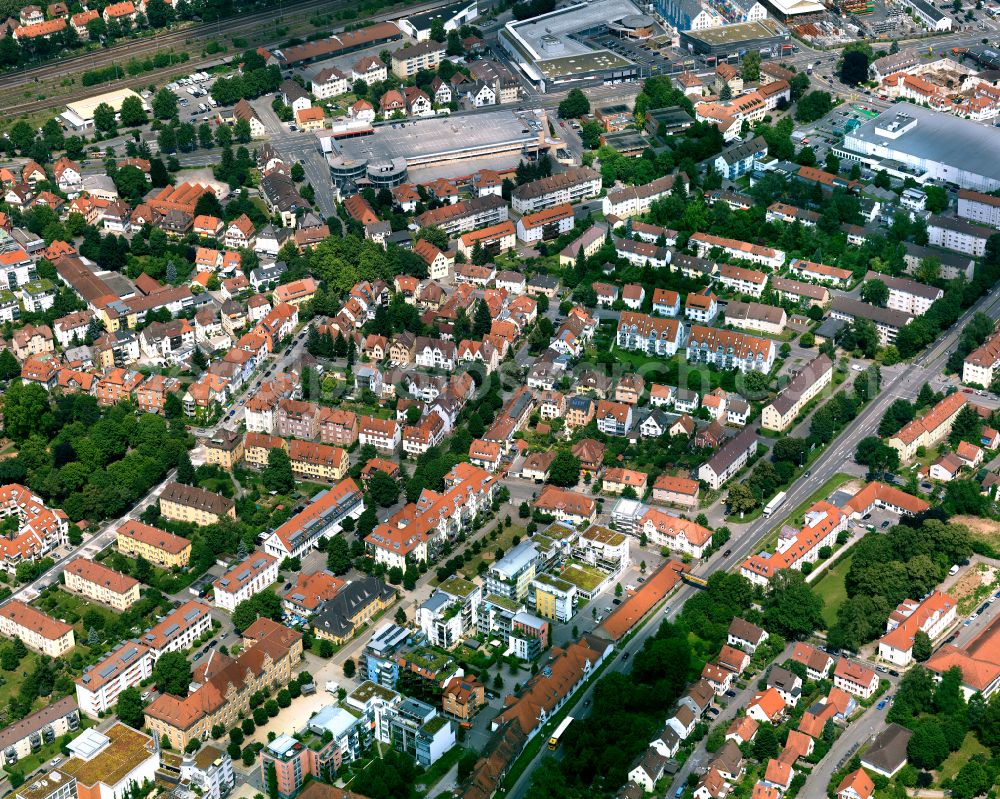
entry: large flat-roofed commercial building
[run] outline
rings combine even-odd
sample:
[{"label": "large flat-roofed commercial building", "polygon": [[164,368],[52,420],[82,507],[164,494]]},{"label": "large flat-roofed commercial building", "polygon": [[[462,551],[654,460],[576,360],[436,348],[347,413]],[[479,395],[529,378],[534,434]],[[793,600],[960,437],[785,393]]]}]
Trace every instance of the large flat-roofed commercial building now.
[{"label": "large flat-roofed commercial building", "polygon": [[[373,134],[348,139],[322,138],[321,145],[330,167],[333,181],[338,186],[370,184],[376,187],[399,185],[412,178],[411,173],[434,169],[434,177],[456,177],[468,175],[484,167],[505,169],[514,167],[521,159],[530,160],[547,147],[548,120],[544,110],[517,111],[508,109],[470,115],[434,117],[396,122],[377,126]],[[431,176],[420,174],[421,179]]]},{"label": "large flat-roofed commercial building", "polygon": [[519,70],[541,91],[572,83],[605,82],[615,83],[638,79],[641,71],[638,65],[611,51],[590,45],[582,38],[588,34],[597,34],[612,30],[626,32],[650,29],[653,23],[628,0],[596,0],[588,3],[578,3],[526,20],[508,22],[498,33],[499,42]]},{"label": "large flat-roofed commercial building", "polygon": [[680,31],[681,48],[697,54],[714,56],[721,58],[751,50],[764,51],[769,50],[778,55],[782,50],[782,46],[790,41],[790,34],[786,28],[774,20],[769,18],[696,30]]},{"label": "large flat-roofed commercial building", "polygon": [[93,127],[95,109],[102,104],[108,104],[116,113],[120,112],[123,101],[127,98],[132,97],[137,98],[145,110],[149,108],[140,95],[131,89],[119,89],[67,104],[66,111],[61,114],[60,118],[67,126],[75,131],[85,130]]},{"label": "large flat-roofed commercial building", "polygon": [[833,150],[840,158],[864,163],[873,168],[879,168],[884,161],[894,161],[913,173],[920,181],[937,180],[982,192],[992,192],[1000,187],[1000,160],[995,156],[1000,150],[1000,130],[948,114],[906,103],[899,103],[847,134],[842,144]]}]

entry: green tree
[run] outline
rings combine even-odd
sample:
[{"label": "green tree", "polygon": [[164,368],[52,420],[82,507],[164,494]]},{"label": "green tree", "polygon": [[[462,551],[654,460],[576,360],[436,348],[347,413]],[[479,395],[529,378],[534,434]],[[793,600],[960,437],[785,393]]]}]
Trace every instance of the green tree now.
[{"label": "green tree", "polygon": [[144,124],[148,121],[146,113],[140,97],[134,96],[128,96],[122,101],[121,108],[119,113],[122,124],[127,127],[136,127]]},{"label": "green tree", "polygon": [[469,750],[464,751],[457,765],[457,778],[459,783],[464,782],[471,774],[475,766],[479,756],[474,750]]},{"label": "green tree", "polygon": [[154,96],[152,103],[152,109],[155,117],[160,120],[167,120],[177,117],[178,102],[177,97],[172,91],[162,87]]},{"label": "green tree", "polygon": [[192,677],[191,667],[183,652],[166,652],[158,659],[153,669],[152,676],[160,692],[182,697],[186,696]]},{"label": "green tree", "polygon": [[108,134],[115,130],[117,122],[114,109],[108,103],[101,103],[94,109],[94,123],[95,129],[99,132]]},{"label": "green tree", "polygon": [[937,186],[925,186],[923,190],[926,196],[926,204],[927,210],[938,215],[948,208],[948,195],[944,188]]},{"label": "green tree", "polygon": [[867,280],[862,286],[861,291],[861,297],[863,301],[881,307],[885,307],[889,298],[889,290],[887,285],[880,279]]},{"label": "green tree", "polygon": [[759,52],[755,50],[750,50],[744,57],[741,67],[741,76],[744,81],[757,81],[760,77],[760,70],[761,60]]},{"label": "green tree", "polygon": [[824,625],[822,615],[823,601],[821,597],[814,593],[801,572],[793,570],[781,570],[772,579],[769,591],[764,601],[765,620],[768,628],[787,638],[802,638],[816,629],[822,629]]},{"label": "green tree", "polygon": [[576,119],[590,113],[590,104],[585,94],[579,89],[572,89],[558,107],[558,116],[563,119]]},{"label": "green tree", "polygon": [[737,514],[741,515],[751,512],[759,506],[759,501],[748,486],[742,483],[735,483],[731,485],[727,495],[726,503],[730,514]]},{"label": "green tree", "polygon": [[868,80],[869,59],[868,55],[864,52],[856,50],[845,50],[840,67],[840,75],[841,81],[850,86],[855,86]]},{"label": "green tree", "polygon": [[187,485],[193,486],[196,482],[195,471],[188,453],[185,449],[180,455],[177,466],[177,482]]},{"label": "green tree", "polygon": [[754,758],[759,762],[765,763],[772,758],[777,757],[780,749],[779,743],[773,727],[768,724],[761,724],[754,739],[752,749]]},{"label": "green tree", "polygon": [[949,755],[949,748],[944,732],[937,719],[929,719],[915,727],[907,747],[907,751],[910,761],[918,768],[929,770],[937,769]]},{"label": "green tree", "polygon": [[369,479],[368,488],[369,494],[374,502],[381,507],[389,507],[395,504],[398,500],[400,491],[398,482],[381,470],[376,470]]},{"label": "green tree", "polygon": [[126,689],[119,694],[115,710],[117,716],[124,723],[139,730],[144,724],[144,707],[139,690],[134,686]]},{"label": "green tree", "polygon": [[21,367],[12,352],[8,349],[4,349],[0,351],[0,380],[5,382],[21,376]]},{"label": "green tree", "polygon": [[558,452],[550,467],[548,482],[554,485],[564,487],[572,487],[577,485],[580,476],[581,466],[579,459],[568,450],[563,449]]},{"label": "green tree", "polygon": [[922,630],[918,630],[915,634],[912,649],[913,658],[918,662],[924,662],[929,659],[932,653],[932,648],[931,641],[927,633]]},{"label": "green tree", "polygon": [[822,91],[814,91],[806,94],[799,99],[796,110],[796,119],[801,122],[813,122],[825,116],[833,107],[832,99],[829,93]]},{"label": "green tree", "polygon": [[962,441],[978,444],[983,423],[982,417],[974,410],[971,403],[966,403],[956,416],[949,437],[949,442],[955,447]]},{"label": "green tree", "polygon": [[344,673],[345,677],[349,679],[353,679],[355,675],[356,671],[356,665],[353,659],[348,658],[344,663],[343,668]]},{"label": "green tree", "polygon": [[335,575],[340,576],[346,574],[351,568],[350,548],[345,538],[341,535],[337,535],[330,539],[327,548],[327,568]]},{"label": "green tree", "polygon": [[264,485],[267,490],[285,494],[289,492],[294,488],[295,482],[288,453],[281,447],[275,447],[268,451],[268,463],[261,474]]}]

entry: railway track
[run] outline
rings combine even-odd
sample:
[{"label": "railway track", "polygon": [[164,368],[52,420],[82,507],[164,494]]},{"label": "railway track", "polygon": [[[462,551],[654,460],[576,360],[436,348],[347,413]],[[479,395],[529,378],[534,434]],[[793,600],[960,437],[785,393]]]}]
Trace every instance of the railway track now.
[{"label": "railway track", "polygon": [[[79,75],[86,71],[117,64],[123,64],[131,57],[149,55],[151,51],[166,50],[178,45],[188,45],[225,35],[254,30],[275,19],[275,9],[268,9],[260,12],[211,23],[204,23],[151,37],[122,43],[111,48],[75,56],[15,72],[0,75],[0,92],[14,90],[71,73]],[[212,56],[194,57],[183,63],[139,75],[88,87],[50,98],[5,103],[5,115],[21,116],[85,98],[110,88],[134,88],[160,82],[220,62],[224,57]],[[355,5],[353,1],[305,0],[280,9],[281,18],[294,17],[317,11],[325,13]],[[399,3],[365,20],[369,22],[383,21],[395,18],[403,8],[412,13],[447,5],[447,0],[431,0],[417,4]]]},{"label": "railway track", "polygon": [[[106,49],[94,50],[14,72],[0,74],[0,90],[9,89],[36,82],[40,79],[63,75],[111,65],[115,63],[124,64],[127,59],[138,55],[147,56],[153,51],[198,40],[206,40],[220,35],[253,28],[274,18],[274,9],[269,9],[213,23],[200,23],[139,39],[122,42]],[[344,2],[333,4],[319,0],[305,0],[288,6],[282,13],[296,15],[304,11],[345,6]]]}]

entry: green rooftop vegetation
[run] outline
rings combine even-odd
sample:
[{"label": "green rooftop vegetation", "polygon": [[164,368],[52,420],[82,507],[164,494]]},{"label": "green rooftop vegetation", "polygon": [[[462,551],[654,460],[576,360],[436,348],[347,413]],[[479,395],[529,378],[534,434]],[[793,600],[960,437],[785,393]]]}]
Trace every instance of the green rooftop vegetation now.
[{"label": "green rooftop vegetation", "polygon": [[454,596],[467,597],[473,593],[477,587],[475,583],[457,576],[452,576],[439,585],[439,589]]},{"label": "green rooftop vegetation", "polygon": [[587,564],[574,560],[569,560],[563,569],[559,576],[574,585],[580,590],[589,593],[596,589],[608,576],[604,573]]},{"label": "green rooftop vegetation", "polygon": [[565,579],[550,574],[544,573],[536,576],[536,581],[544,585],[549,586],[557,590],[563,591],[567,591],[572,588],[574,584]]},{"label": "green rooftop vegetation", "polygon": [[420,646],[403,653],[406,660],[420,668],[435,673],[443,669],[452,662],[451,656],[427,646]]},{"label": "green rooftop vegetation", "polygon": [[517,612],[521,606],[516,601],[496,594],[489,594],[485,599],[485,601],[513,612]]},{"label": "green rooftop vegetation", "polygon": [[432,735],[436,733],[449,723],[448,719],[442,715],[437,715],[424,724],[424,731]]}]

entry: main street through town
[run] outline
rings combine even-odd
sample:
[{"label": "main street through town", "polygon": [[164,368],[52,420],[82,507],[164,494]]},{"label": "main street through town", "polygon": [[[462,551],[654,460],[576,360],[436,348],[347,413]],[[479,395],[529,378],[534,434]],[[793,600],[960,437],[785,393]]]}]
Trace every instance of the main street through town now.
[{"label": "main street through town", "polygon": [[[975,313],[983,312],[995,319],[1000,318],[1000,289],[994,289],[970,308],[936,343],[913,362],[883,368],[881,391],[812,464],[806,475],[794,483],[781,507],[768,518],[759,518],[742,531],[735,533],[726,555],[719,553],[696,566],[693,573],[705,576],[717,570],[732,570],[750,554],[764,536],[786,523],[800,504],[809,498],[816,489],[851,462],[858,442],[873,431],[887,408],[896,398],[914,399],[923,384],[940,371],[964,327]],[[657,629],[659,623],[653,618],[625,646],[612,653],[611,670],[628,671],[631,657]],[[857,739],[866,739],[880,720],[870,708],[863,716],[852,723],[841,746],[849,748]],[[544,746],[508,791],[509,799],[522,799],[530,785],[531,775],[549,752]],[[685,602],[699,590],[683,583],[666,601],[669,611],[663,617],[675,620]],[[578,715],[586,715],[595,685],[592,681],[585,687],[574,712]],[[818,774],[814,779],[815,786],[823,789],[818,793],[804,792],[803,796],[824,796],[826,785]],[[832,752],[823,762],[824,771],[839,758]],[[652,613],[663,613],[658,606]]]}]

